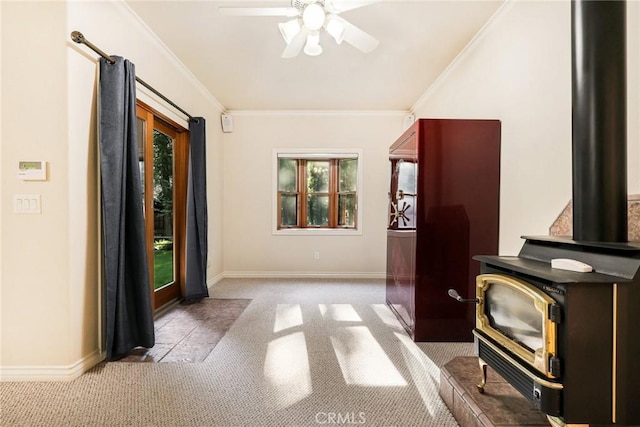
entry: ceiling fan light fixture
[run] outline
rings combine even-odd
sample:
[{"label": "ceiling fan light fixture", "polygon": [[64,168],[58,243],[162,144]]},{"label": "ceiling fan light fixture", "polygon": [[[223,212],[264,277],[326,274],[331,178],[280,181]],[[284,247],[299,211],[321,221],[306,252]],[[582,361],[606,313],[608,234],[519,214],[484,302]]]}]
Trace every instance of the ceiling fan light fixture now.
[{"label": "ceiling fan light fixture", "polygon": [[282,36],[286,43],[290,44],[294,37],[300,32],[301,28],[299,23],[297,19],[293,19],[284,23],[279,23],[278,26]]},{"label": "ceiling fan light fixture", "polygon": [[346,26],[341,22],[337,19],[330,17],[328,21],[326,26],[326,30],[335,40],[337,44],[341,44],[344,39],[345,34],[346,30]]},{"label": "ceiling fan light fixture", "polygon": [[307,36],[307,40],[306,44],[304,48],[304,53],[310,56],[317,56],[321,54],[323,50],[319,43],[319,34],[316,30],[316,32],[312,33]]},{"label": "ceiling fan light fixture", "polygon": [[326,17],[325,12],[322,6],[317,3],[313,3],[306,6],[303,12],[302,17],[304,25],[310,30],[315,31],[319,30],[323,25]]}]

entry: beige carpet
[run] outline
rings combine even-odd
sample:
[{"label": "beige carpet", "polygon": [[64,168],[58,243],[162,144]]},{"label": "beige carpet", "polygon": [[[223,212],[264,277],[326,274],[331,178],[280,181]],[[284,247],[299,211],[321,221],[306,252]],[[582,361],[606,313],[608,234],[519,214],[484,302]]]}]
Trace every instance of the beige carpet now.
[{"label": "beige carpet", "polygon": [[0,383],[0,424],[5,426],[308,426],[329,425],[392,426],[457,426],[438,394],[439,366],[458,355],[472,355],[471,343],[427,343],[417,345],[409,339],[384,303],[384,281],[296,280],[225,279],[214,287],[212,298],[248,298],[253,300],[205,360],[200,363],[117,363],[101,364],[75,381],[64,383]]}]

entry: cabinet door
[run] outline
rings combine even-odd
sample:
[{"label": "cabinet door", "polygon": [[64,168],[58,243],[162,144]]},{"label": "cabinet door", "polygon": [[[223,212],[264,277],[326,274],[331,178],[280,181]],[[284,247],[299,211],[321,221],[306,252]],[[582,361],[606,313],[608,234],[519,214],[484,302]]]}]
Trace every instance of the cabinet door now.
[{"label": "cabinet door", "polygon": [[417,163],[411,159],[406,160],[402,159],[391,159],[392,174],[389,208],[389,218],[388,229],[397,230],[416,230],[417,177],[418,170]]},{"label": "cabinet door", "polygon": [[390,152],[391,183],[390,181],[387,233],[387,301],[413,338],[415,323],[415,282],[416,260],[416,222],[417,180],[418,170],[416,146],[416,134],[412,135]]},{"label": "cabinet door", "polygon": [[387,260],[386,297],[388,303],[413,338],[415,326],[415,249],[416,243],[415,234],[415,230],[407,231],[400,231],[388,230],[387,235]]}]

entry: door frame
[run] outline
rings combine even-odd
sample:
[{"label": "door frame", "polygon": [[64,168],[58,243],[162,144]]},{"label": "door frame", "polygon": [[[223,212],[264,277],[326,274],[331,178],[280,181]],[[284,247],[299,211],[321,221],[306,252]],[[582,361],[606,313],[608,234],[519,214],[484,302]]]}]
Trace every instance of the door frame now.
[{"label": "door frame", "polygon": [[174,137],[173,164],[173,236],[174,258],[174,284],[155,290],[154,285],[154,223],[152,214],[153,210],[153,197],[145,197],[145,222],[146,244],[152,305],[156,311],[168,304],[183,297],[186,274],[186,206],[188,173],[189,131],[185,128],[148,105],[142,101],[136,100],[136,116],[146,121],[145,137],[144,170],[145,175],[144,184],[144,195],[153,194],[153,128]]}]

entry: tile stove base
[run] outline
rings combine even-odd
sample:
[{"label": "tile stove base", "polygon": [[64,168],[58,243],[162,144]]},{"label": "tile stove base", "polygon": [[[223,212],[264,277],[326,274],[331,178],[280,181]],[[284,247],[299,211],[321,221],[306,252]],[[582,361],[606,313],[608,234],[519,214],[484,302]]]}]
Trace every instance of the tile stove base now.
[{"label": "tile stove base", "polygon": [[492,369],[488,366],[487,381],[484,394],[480,394],[477,387],[481,376],[477,357],[457,357],[442,367],[440,381],[440,395],[458,423],[463,427],[477,427],[512,426],[524,427],[551,426],[545,414],[539,411],[524,397]]}]

